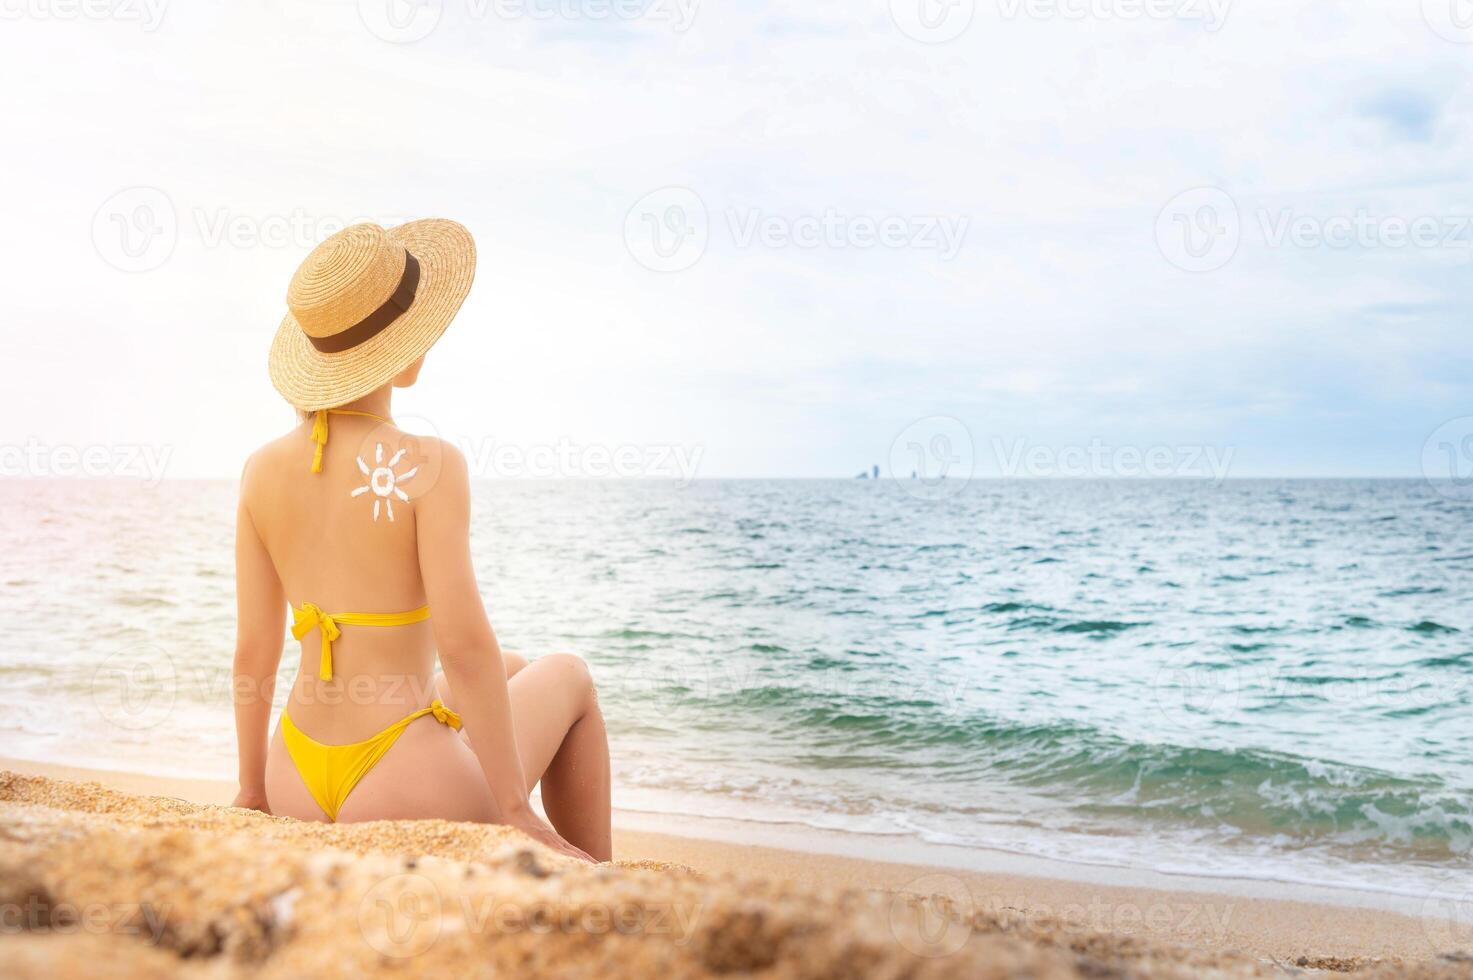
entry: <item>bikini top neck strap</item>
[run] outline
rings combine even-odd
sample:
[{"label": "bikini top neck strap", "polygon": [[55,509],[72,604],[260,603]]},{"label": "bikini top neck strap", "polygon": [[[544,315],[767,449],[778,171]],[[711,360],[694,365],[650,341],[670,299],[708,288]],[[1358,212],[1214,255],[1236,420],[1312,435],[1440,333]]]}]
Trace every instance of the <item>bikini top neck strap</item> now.
[{"label": "bikini top neck strap", "polygon": [[390,420],[372,413],[346,409],[316,410],[310,438],[316,443],[311,469],[311,473],[320,473],[322,469],[322,454],[328,439],[328,416],[333,414],[366,417],[387,424],[392,424]]}]

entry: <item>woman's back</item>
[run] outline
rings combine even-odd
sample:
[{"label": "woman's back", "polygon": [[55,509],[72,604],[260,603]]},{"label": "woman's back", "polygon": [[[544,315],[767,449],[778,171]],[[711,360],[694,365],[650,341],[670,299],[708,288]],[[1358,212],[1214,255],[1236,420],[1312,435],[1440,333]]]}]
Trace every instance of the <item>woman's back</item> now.
[{"label": "woman's back", "polygon": [[[333,413],[327,419],[328,438],[322,452],[320,472],[314,472],[313,419],[257,451],[246,466],[241,496],[255,530],[271,561],[298,622],[312,617],[311,606],[328,615],[409,613],[427,604],[418,551],[416,504],[433,485],[439,471],[439,442],[415,437],[373,417]],[[292,717],[326,742],[354,742],[433,698],[429,688],[434,666],[434,643],[428,619],[387,627],[333,623],[341,635],[330,643],[331,680],[323,680],[321,626],[307,628],[301,639],[302,666],[290,700]]]}]

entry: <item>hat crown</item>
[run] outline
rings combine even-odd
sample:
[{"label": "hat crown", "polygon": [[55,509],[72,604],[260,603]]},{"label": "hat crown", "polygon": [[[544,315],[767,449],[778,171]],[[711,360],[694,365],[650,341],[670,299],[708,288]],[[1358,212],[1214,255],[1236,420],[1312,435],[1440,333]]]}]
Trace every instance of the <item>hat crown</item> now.
[{"label": "hat crown", "polygon": [[404,275],[407,256],[405,248],[392,240],[380,225],[367,223],[350,226],[326,239],[309,254],[295,273],[288,288],[287,303],[294,318],[307,335],[317,338],[329,337],[355,326],[383,305],[394,293]]}]

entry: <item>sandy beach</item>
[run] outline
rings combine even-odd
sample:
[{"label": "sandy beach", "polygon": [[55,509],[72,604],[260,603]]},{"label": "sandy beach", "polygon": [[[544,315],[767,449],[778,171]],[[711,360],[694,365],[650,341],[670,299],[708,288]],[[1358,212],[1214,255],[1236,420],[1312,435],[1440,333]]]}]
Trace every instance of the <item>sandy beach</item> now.
[{"label": "sandy beach", "polygon": [[[1156,888],[921,865],[797,849],[650,831],[651,815],[620,815],[613,867],[575,867],[503,828],[438,822],[328,826],[228,809],[231,785],[0,759],[0,807],[5,811],[4,900],[20,913],[6,922],[8,958],[21,976],[59,976],[103,955],[118,976],[155,975],[161,970],[200,975],[405,972],[529,969],[577,974],[702,976],[736,971],[768,976],[1278,976],[1319,969],[1368,976],[1473,976],[1467,937],[1428,906],[1415,916],[1383,908],[1261,897],[1224,881],[1218,890]],[[526,910],[560,921],[534,928]],[[68,909],[46,922],[35,909]],[[876,858],[904,852],[879,844]]]}]

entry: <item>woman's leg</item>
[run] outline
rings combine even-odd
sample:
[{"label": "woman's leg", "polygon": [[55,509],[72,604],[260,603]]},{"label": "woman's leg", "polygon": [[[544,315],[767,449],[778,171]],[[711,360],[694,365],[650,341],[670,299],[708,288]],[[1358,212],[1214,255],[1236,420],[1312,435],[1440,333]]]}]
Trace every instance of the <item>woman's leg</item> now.
[{"label": "woman's leg", "polygon": [[[609,861],[613,849],[610,826],[610,778],[608,774],[608,738],[589,666],[571,653],[555,653],[529,663],[522,655],[503,650],[501,655],[507,664],[507,690],[511,695],[511,720],[517,736],[517,755],[521,755],[521,770],[527,779],[527,794],[542,780],[542,807],[563,838],[601,861]],[[436,673],[435,696],[456,711],[454,695],[444,673]],[[460,732],[466,747],[471,741]]]},{"label": "woman's leg", "polygon": [[[511,651],[501,651],[508,681],[521,670],[527,666],[528,662],[522,655]],[[454,711],[455,706],[447,680],[444,675],[443,671],[437,671],[434,677],[434,695]]]},{"label": "woman's leg", "polygon": [[570,654],[553,654],[535,660],[513,678],[509,685],[515,735],[529,792],[540,780],[542,804],[549,820],[562,837],[600,861],[611,860],[610,767],[605,726],[590,673],[583,659]]},{"label": "woman's leg", "polygon": [[[610,768],[605,727],[590,674],[583,660],[571,654],[551,654],[530,663],[515,653],[503,652],[507,667],[515,737],[529,792],[541,780],[543,807],[551,823],[566,840],[603,862],[611,859]],[[457,708],[443,674],[436,676],[436,693],[452,710]]]}]

